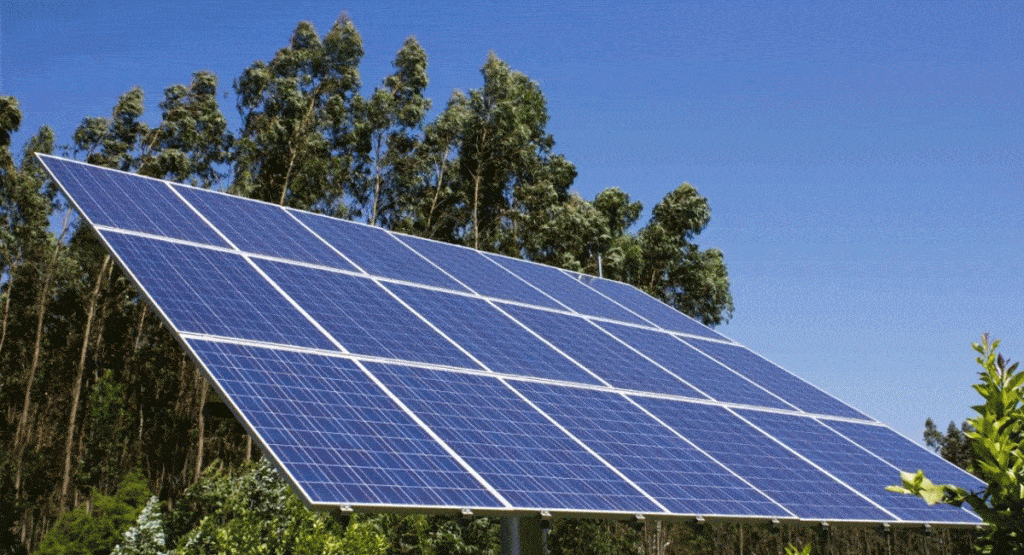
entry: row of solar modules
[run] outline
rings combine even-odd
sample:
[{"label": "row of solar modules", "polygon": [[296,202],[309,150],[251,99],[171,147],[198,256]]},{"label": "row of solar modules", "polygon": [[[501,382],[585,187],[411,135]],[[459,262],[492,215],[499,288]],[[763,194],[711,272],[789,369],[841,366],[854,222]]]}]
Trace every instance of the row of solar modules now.
[{"label": "row of solar modules", "polygon": [[[868,417],[629,285],[593,278],[586,284],[555,268],[428,240],[222,194],[48,157],[46,164],[92,224],[102,229],[105,237],[179,331],[335,350],[335,346],[268,283],[268,276],[351,353],[527,375],[544,378],[863,419]],[[437,288],[445,291],[360,279],[359,275],[371,275]],[[115,233],[117,229],[192,243],[184,244]],[[255,267],[246,259],[230,253],[239,251],[278,260],[253,258]]]},{"label": "row of solar modules", "polygon": [[881,425],[755,410],[733,409],[695,402],[429,368],[191,338],[187,343],[313,505],[463,507],[478,510],[541,510],[577,513],[660,514],[841,521],[979,523],[972,513],[945,505],[929,507],[919,499],[887,492],[884,487],[898,481],[898,468],[923,468],[933,479],[977,488],[976,481]]},{"label": "row of solar modules", "polygon": [[[968,476],[875,423],[807,418],[802,412],[865,420],[863,415],[629,286],[601,279],[586,285],[559,270],[263,204],[47,157],[49,169],[203,365],[237,413],[313,504],[563,510],[570,512],[661,513],[875,521],[977,522],[971,513],[948,508],[927,508],[921,501],[881,491],[895,476],[895,468],[924,468],[939,480],[976,486]],[[737,405],[769,407],[783,412],[749,410]]]}]

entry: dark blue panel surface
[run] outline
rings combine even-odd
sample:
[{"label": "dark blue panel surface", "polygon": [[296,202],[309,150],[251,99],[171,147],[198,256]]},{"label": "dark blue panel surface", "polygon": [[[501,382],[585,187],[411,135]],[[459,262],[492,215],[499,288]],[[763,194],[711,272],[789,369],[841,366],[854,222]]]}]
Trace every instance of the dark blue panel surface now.
[{"label": "dark blue panel surface", "polygon": [[386,365],[368,364],[368,368],[471,466],[515,507],[524,508],[628,512],[661,512],[656,506],[496,379],[487,377]]},{"label": "dark blue panel surface", "polygon": [[189,341],[190,346],[276,457],[306,491],[314,503],[486,507],[497,507],[501,504],[377,386],[349,360],[254,347],[202,341]]},{"label": "dark blue panel surface", "polygon": [[103,237],[177,329],[181,331],[242,338],[253,340],[335,350],[333,344],[281,295],[240,255],[113,232],[101,232]]},{"label": "dark blue panel surface", "polygon": [[493,263],[478,251],[465,247],[404,235],[395,235],[401,240],[476,292],[482,295],[545,307],[563,309],[561,305],[532,286]]},{"label": "dark blue panel surface", "polygon": [[922,469],[933,483],[956,485],[970,491],[981,491],[987,486],[984,482],[888,428],[881,426],[838,421],[823,421],[826,425],[903,471],[912,473]]},{"label": "dark blue panel surface", "polygon": [[356,223],[295,210],[290,211],[311,229],[366,272],[374,275],[462,291],[467,290],[404,244],[393,237],[381,228]]},{"label": "dark blue panel surface", "polygon": [[930,506],[920,498],[886,491],[885,487],[899,483],[899,475],[896,468],[876,457],[810,418],[806,417],[746,410],[736,411],[761,429],[793,449],[828,473],[856,489],[861,493],[903,520],[935,522],[981,522],[975,516],[961,509],[943,504]]},{"label": "dark blue panel surface", "polygon": [[240,249],[244,251],[355,271],[355,268],[293,218],[282,207],[230,195],[177,185],[175,187],[187,200]]},{"label": "dark blue panel surface", "polygon": [[41,160],[73,202],[93,224],[113,227],[224,247],[228,246],[191,208],[177,197],[166,183],[159,180],[43,155]]},{"label": "dark blue panel surface", "polygon": [[308,313],[351,353],[473,368],[479,368],[473,361],[370,279],[340,273],[257,259],[257,264]]},{"label": "dark blue panel surface", "polygon": [[807,412],[870,420],[868,417],[754,353],[744,347],[706,341],[687,339],[687,343],[706,353],[789,403]]},{"label": "dark blue panel surface", "polygon": [[585,285],[556,268],[525,261],[487,253],[485,256],[531,284],[571,309],[582,314],[600,317],[637,324],[650,325],[649,323],[599,294]]},{"label": "dark blue panel surface", "polygon": [[793,517],[780,506],[739,479],[668,429],[645,414],[623,396],[613,393],[525,382],[512,382],[513,386],[612,465],[674,513],[696,515],[755,515],[779,517]]},{"label": "dark blue panel surface", "polygon": [[668,330],[718,339],[726,339],[707,327],[677,310],[630,285],[615,281],[579,274],[579,279],[594,289],[660,327]]},{"label": "dark blue panel surface", "polygon": [[557,348],[583,365],[613,386],[621,388],[702,398],[706,397],[684,383],[672,374],[651,363],[584,318],[511,305],[501,307],[519,321],[543,337]]},{"label": "dark blue panel surface", "polygon": [[434,324],[453,341],[463,347],[492,371],[551,379],[596,384],[601,383],[568,359],[555,351],[483,300],[439,291],[388,283],[384,286],[398,295],[416,311]]},{"label": "dark blue panel surface", "polygon": [[789,409],[793,408],[741,376],[729,370],[710,358],[698,352],[672,335],[667,333],[617,324],[598,322],[599,326],[607,330],[670,371],[718,401]]},{"label": "dark blue panel surface", "polygon": [[643,406],[706,452],[799,517],[809,519],[890,521],[895,520],[853,491],[831,478],[723,408],[719,407],[652,398],[634,398]]}]

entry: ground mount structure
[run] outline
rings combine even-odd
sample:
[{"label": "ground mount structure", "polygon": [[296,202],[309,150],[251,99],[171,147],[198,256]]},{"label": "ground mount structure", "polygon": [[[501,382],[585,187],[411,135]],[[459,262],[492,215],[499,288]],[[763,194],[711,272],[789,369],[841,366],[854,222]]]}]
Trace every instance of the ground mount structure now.
[{"label": "ground mount structure", "polygon": [[630,285],[302,211],[49,156],[39,156],[47,170],[202,370],[238,419],[310,507],[349,510],[449,512],[468,514],[726,519],[972,526],[981,522],[971,511],[884,491],[904,471],[924,470],[932,480],[978,490],[983,483],[875,420]]}]

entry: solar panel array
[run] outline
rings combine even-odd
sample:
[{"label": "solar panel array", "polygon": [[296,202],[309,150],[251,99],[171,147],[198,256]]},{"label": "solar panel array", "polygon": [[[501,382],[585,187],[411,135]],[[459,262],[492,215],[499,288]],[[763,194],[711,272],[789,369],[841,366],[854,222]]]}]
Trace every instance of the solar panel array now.
[{"label": "solar panel array", "polygon": [[713,517],[962,524],[981,522],[972,512],[883,491],[898,480],[898,471],[924,469],[937,479],[977,490],[981,482],[805,381],[629,285],[273,205],[43,155],[43,164],[176,334],[241,421],[311,506],[438,511],[466,509],[481,512],[549,511],[554,514]]}]

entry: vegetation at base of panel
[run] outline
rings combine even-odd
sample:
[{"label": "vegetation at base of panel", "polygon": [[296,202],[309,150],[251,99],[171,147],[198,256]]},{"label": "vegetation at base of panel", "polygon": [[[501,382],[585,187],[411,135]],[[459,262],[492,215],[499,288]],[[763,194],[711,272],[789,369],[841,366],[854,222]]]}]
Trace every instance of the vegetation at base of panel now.
[{"label": "vegetation at base of panel", "polygon": [[1010,362],[998,352],[999,340],[990,341],[986,333],[980,343],[973,343],[972,347],[978,354],[976,361],[981,367],[979,383],[973,386],[982,398],[984,403],[971,407],[978,415],[968,419],[964,433],[973,449],[972,470],[988,485],[983,491],[969,491],[953,485],[935,484],[921,471],[901,473],[902,485],[889,487],[891,491],[920,496],[930,504],[942,502],[961,507],[965,502],[989,525],[982,541],[981,552],[1003,555],[1024,553],[1024,373],[1018,373],[1019,364]]},{"label": "vegetation at base of panel", "polygon": [[[243,67],[229,89],[243,123],[231,131],[218,100],[224,94],[216,75],[198,70],[189,82],[165,88],[156,114],[145,114],[145,91],[135,87],[123,93],[107,115],[85,114],[64,147],[45,125],[15,153],[10,142],[23,117],[17,99],[0,96],[0,554],[195,552],[484,554],[499,550],[499,520],[482,518],[466,523],[442,516],[355,515],[346,526],[324,514],[309,512],[269,467],[259,463],[260,452],[235,419],[203,414],[204,405],[219,401],[201,374],[86,226],[77,220],[33,154],[54,152],[90,163],[370,223],[395,230],[596,274],[600,265],[605,276],[631,283],[710,326],[727,321],[734,311],[723,253],[699,246],[696,239],[710,221],[710,203],[686,182],[657,202],[642,225],[644,207],[624,192],[636,184],[614,184],[588,200],[571,191],[577,171],[548,130],[547,102],[538,84],[491,52],[484,60],[476,87],[456,91],[430,115],[427,54],[413,36],[405,41],[395,56],[391,73],[373,87],[364,87],[359,71],[364,46],[353,21],[343,15],[322,37],[309,23],[298,23],[288,43],[270,59]],[[768,551],[815,536],[812,529],[728,524],[649,523],[639,530],[620,522],[557,520],[550,534],[553,553],[709,553],[740,549]],[[887,540],[904,552],[959,553],[970,535],[945,530],[925,541],[916,535],[894,535]],[[833,531],[834,553],[854,553],[854,545],[884,545],[876,531]]]}]

